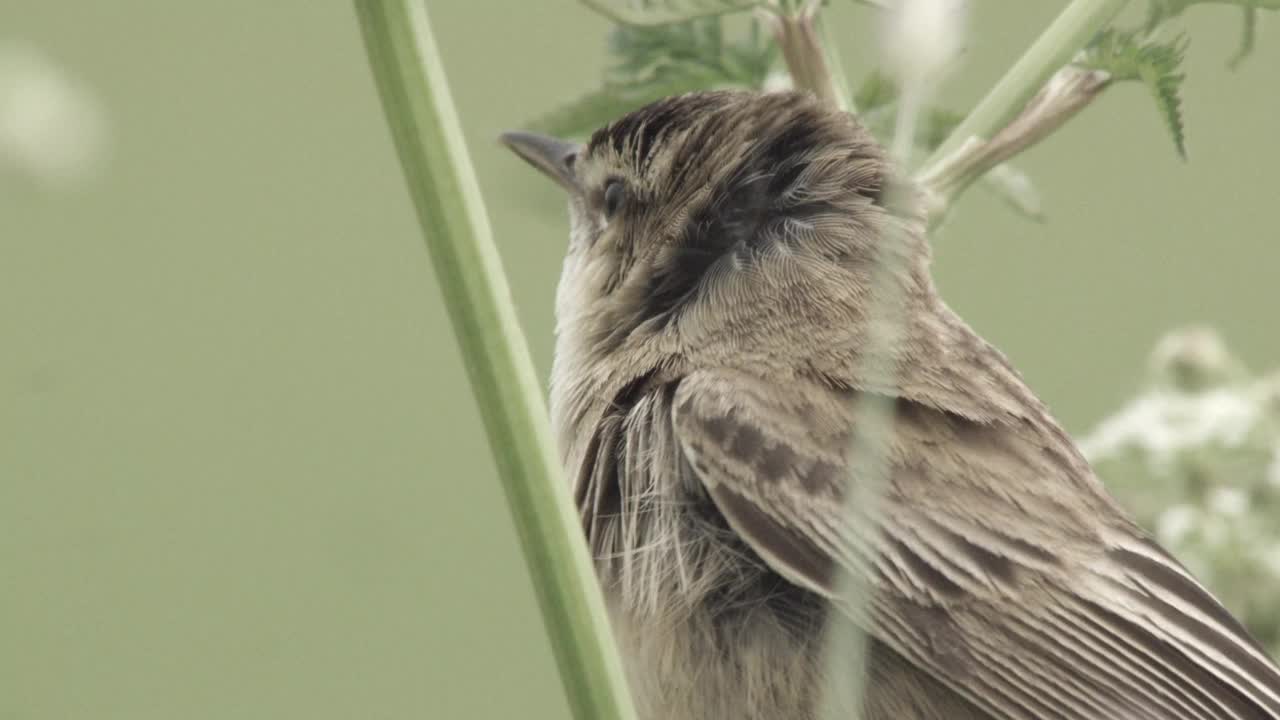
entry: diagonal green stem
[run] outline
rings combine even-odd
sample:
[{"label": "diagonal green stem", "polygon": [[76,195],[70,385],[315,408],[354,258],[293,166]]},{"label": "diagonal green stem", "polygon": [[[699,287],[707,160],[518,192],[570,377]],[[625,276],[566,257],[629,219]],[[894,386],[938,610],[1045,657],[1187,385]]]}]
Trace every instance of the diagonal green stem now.
[{"label": "diagonal green stem", "polygon": [[484,422],[537,594],[573,716],[579,720],[635,720],[593,569],[573,506],[555,456],[540,389],[517,321],[422,0],[356,0],[355,5],[373,72],[407,182]]},{"label": "diagonal green stem", "polygon": [[1012,120],[1055,73],[1063,66],[1123,9],[1129,0],[1073,0],[932,155],[924,166],[926,173],[957,150],[970,138],[989,140]]}]

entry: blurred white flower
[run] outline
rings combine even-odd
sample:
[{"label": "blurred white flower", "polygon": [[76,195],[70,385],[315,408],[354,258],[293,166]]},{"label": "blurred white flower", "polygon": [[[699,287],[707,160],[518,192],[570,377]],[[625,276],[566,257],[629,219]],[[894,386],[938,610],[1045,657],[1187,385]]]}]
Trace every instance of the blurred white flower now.
[{"label": "blurred white flower", "polygon": [[1280,545],[1275,545],[1263,553],[1263,561],[1268,570],[1276,577],[1280,577]]},{"label": "blurred white flower", "polygon": [[1211,511],[1227,517],[1237,517],[1243,515],[1249,507],[1249,498],[1246,492],[1238,488],[1230,487],[1216,487],[1210,493],[1208,499],[1208,506]]},{"label": "blurred white flower", "polygon": [[882,36],[886,66],[897,78],[900,92],[892,141],[889,148],[891,156],[902,166],[910,166],[915,143],[917,125],[934,87],[952,65],[961,48],[965,35],[966,0],[903,0],[886,12],[886,26]]},{"label": "blurred white flower", "polygon": [[1280,606],[1257,599],[1280,596],[1280,532],[1271,518],[1280,485],[1280,370],[1260,378],[1252,375],[1210,328],[1179,329],[1166,336],[1152,354],[1148,390],[1099,425],[1081,446],[1112,490],[1187,568],[1227,601],[1242,609],[1242,620],[1280,655]]},{"label": "blurred white flower", "polygon": [[966,32],[966,18],[967,2],[963,0],[903,0],[887,13],[887,27],[883,35],[886,59],[890,68],[897,74],[904,85],[926,84],[937,80],[949,69],[962,47]]},{"label": "blurred white flower", "polygon": [[1219,515],[1202,515],[1202,521],[1197,529],[1199,538],[1203,543],[1205,549],[1216,552],[1226,545],[1236,536],[1235,531],[1236,525]]},{"label": "blurred white flower", "polygon": [[1192,326],[1168,333],[1159,341],[1149,360],[1153,374],[1172,386],[1185,390],[1201,390],[1226,384],[1232,377],[1242,375],[1243,369],[1237,359],[1228,351],[1224,342],[1213,328],[1202,326]]},{"label": "blurred white flower", "polygon": [[1199,511],[1193,506],[1186,504],[1179,504],[1165,510],[1159,515],[1156,525],[1156,534],[1161,543],[1170,546],[1178,546],[1195,528],[1199,522]]},{"label": "blurred white flower", "polygon": [[790,73],[784,70],[773,70],[767,74],[761,88],[762,91],[767,93],[780,92],[784,92],[793,89],[794,84],[791,77]]},{"label": "blurred white flower", "polygon": [[1127,449],[1136,449],[1146,454],[1157,464],[1168,462],[1177,451],[1209,444],[1236,447],[1243,443],[1258,419],[1259,409],[1256,403],[1244,393],[1231,389],[1220,389],[1199,393],[1159,390],[1146,393],[1106,420],[1081,441],[1081,449],[1091,459],[1106,457]]},{"label": "blurred white flower", "polygon": [[0,166],[8,165],[46,186],[61,187],[90,178],[100,168],[106,146],[107,130],[102,106],[89,90],[34,48],[17,43],[0,43]]}]

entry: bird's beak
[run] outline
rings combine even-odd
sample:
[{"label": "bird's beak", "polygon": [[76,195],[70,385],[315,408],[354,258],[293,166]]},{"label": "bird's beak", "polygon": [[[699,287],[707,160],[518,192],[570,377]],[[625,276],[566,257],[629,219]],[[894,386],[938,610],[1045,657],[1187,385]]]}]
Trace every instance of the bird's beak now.
[{"label": "bird's beak", "polygon": [[574,172],[574,162],[582,149],[581,145],[546,136],[520,131],[512,131],[501,134],[500,139],[506,146],[569,192],[578,192],[580,187]]}]

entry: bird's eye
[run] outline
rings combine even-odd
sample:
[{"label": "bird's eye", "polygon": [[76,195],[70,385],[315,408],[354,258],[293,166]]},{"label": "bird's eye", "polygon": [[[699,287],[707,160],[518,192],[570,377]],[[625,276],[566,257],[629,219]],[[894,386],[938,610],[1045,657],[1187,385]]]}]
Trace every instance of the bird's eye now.
[{"label": "bird's eye", "polygon": [[607,182],[604,192],[604,211],[606,219],[611,219],[616,213],[624,202],[626,195],[626,190],[622,181],[617,179],[612,179]]}]

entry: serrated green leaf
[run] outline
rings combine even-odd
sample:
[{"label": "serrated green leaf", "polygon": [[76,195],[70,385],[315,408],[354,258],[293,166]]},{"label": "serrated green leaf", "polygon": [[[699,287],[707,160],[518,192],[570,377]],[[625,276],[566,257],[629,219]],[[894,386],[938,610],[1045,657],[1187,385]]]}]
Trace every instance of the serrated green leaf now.
[{"label": "serrated green leaf", "polygon": [[776,59],[776,48],[753,20],[740,38],[726,38],[720,17],[709,17],[676,24],[657,26],[619,26],[610,34],[608,48],[616,63],[606,71],[603,86],[543,116],[530,125],[531,129],[565,137],[580,137],[622,115],[664,97],[697,90],[728,87],[760,88]]},{"label": "serrated green leaf", "polygon": [[1165,43],[1140,40],[1140,31],[1123,31],[1108,29],[1098,34],[1077,63],[1083,67],[1105,71],[1110,75],[1111,81],[1138,81],[1147,86],[1170,133],[1179,156],[1186,159],[1185,134],[1179,91],[1185,75],[1179,72],[1187,45],[1186,39],[1181,37]]},{"label": "serrated green leaf", "polygon": [[763,0],[579,0],[585,6],[621,26],[642,27],[652,27],[683,23],[696,19],[716,17],[747,11],[763,5]]},{"label": "serrated green leaf", "polygon": [[626,113],[643,105],[635,105],[615,92],[602,88],[590,92],[557,108],[527,124],[529,130],[566,139],[582,139],[589,133]]},{"label": "serrated green leaf", "polygon": [[590,92],[548,113],[529,124],[530,130],[568,139],[579,139],[623,115],[663,98],[705,88],[705,84],[695,76],[673,78],[668,82],[654,82],[628,87],[607,86]]},{"label": "serrated green leaf", "polygon": [[1151,91],[1172,138],[1179,156],[1186,160],[1185,129],[1182,115],[1180,89],[1185,78],[1184,74],[1171,72],[1156,68],[1144,68],[1141,78]]},{"label": "serrated green leaf", "polygon": [[723,84],[757,87],[762,83],[776,57],[776,50],[772,42],[762,36],[756,22],[752,22],[747,36],[735,42],[726,42],[719,18],[706,18],[679,24],[657,27],[617,27],[610,36],[609,51],[619,62],[606,73],[610,82],[621,87],[647,82],[657,74],[671,76],[689,74],[706,75]]}]

